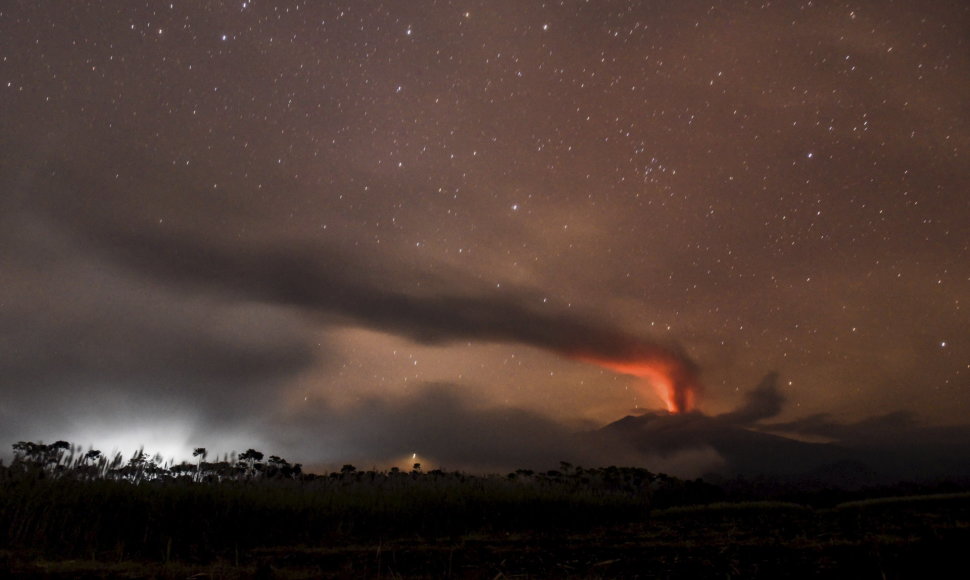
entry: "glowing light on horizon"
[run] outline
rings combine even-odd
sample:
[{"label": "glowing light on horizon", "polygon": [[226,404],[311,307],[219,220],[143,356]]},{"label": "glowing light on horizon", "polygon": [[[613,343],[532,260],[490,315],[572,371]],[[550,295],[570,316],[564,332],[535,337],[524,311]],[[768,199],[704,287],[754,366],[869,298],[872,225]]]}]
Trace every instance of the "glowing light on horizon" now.
[{"label": "glowing light on horizon", "polygon": [[642,380],[664,404],[667,411],[671,413],[681,413],[693,410],[696,404],[698,385],[692,375],[681,362],[674,360],[637,360],[625,361],[586,356],[578,357],[578,359],[615,372],[636,377]]}]

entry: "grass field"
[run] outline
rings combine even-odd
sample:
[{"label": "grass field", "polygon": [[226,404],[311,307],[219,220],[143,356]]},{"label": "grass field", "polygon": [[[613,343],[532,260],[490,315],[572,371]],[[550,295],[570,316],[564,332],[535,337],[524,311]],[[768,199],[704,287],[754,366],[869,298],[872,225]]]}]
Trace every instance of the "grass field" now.
[{"label": "grass field", "polygon": [[955,493],[893,497],[860,496],[838,505],[813,506],[793,501],[727,501],[720,488],[698,481],[686,481],[636,468],[585,469],[564,464],[561,470],[539,473],[523,470],[504,475],[476,476],[453,472],[359,471],[351,467],[322,476],[269,468],[250,457],[221,472],[206,466],[152,467],[151,461],[107,462],[97,469],[64,455],[52,462],[22,455],[11,466],[0,466],[0,571],[11,577],[84,578],[673,578],[791,578],[814,577],[892,578],[929,577],[942,565],[960,561],[970,541],[970,493]]}]

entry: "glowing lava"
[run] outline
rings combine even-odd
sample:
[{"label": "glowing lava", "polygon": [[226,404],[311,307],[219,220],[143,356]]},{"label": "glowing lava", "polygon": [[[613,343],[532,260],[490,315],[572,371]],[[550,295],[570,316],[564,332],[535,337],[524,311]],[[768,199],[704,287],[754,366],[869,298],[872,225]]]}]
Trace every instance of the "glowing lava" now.
[{"label": "glowing lava", "polygon": [[660,357],[645,359],[623,360],[614,360],[589,356],[577,356],[578,359],[619,373],[633,376],[643,379],[663,402],[670,413],[681,413],[691,411],[695,406],[699,384],[692,368],[684,362],[673,357]]}]

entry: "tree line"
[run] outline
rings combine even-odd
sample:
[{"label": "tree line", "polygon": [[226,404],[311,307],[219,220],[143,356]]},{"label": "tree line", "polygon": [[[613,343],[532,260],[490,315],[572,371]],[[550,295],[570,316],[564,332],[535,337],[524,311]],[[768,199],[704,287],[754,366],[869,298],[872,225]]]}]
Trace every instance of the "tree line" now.
[{"label": "tree line", "polygon": [[168,479],[178,479],[205,482],[216,482],[232,480],[277,479],[298,479],[304,474],[300,463],[291,463],[279,456],[272,455],[264,462],[264,454],[252,448],[240,453],[228,453],[220,460],[209,462],[207,448],[199,447],[194,449],[195,463],[164,460],[160,454],[150,455],[141,448],[128,458],[119,452],[110,457],[99,450],[91,449],[87,451],[66,441],[60,440],[50,444],[21,441],[13,444],[14,457],[10,469],[15,471],[40,473],[52,477],[71,477],[79,479],[109,479],[135,482]]},{"label": "tree line", "polygon": [[361,470],[351,464],[345,464],[338,471],[322,474],[306,473],[300,463],[292,463],[277,455],[265,456],[263,452],[251,448],[239,453],[231,452],[214,461],[208,461],[208,449],[199,446],[192,451],[196,462],[164,460],[160,454],[151,455],[140,449],[127,458],[119,452],[109,456],[96,449],[85,450],[80,446],[61,440],[50,444],[22,441],[13,444],[14,460],[4,471],[7,477],[32,474],[46,478],[85,481],[103,480],[135,483],[150,482],[188,482],[205,483],[279,481],[313,482],[323,480],[379,486],[403,480],[451,483],[460,486],[488,483],[492,487],[499,479],[511,485],[529,485],[544,489],[601,495],[623,496],[644,505],[674,505],[706,503],[723,499],[722,489],[698,479],[686,480],[638,467],[609,467],[585,468],[561,460],[558,468],[543,471],[521,468],[503,475],[473,475],[459,471],[423,470],[420,463],[415,463],[409,472],[394,466],[387,470]]}]

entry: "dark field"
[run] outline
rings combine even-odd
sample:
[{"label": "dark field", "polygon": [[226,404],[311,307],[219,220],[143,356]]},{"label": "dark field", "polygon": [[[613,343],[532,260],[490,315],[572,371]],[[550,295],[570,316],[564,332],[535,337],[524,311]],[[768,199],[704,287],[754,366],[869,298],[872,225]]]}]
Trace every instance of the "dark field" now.
[{"label": "dark field", "polygon": [[[725,486],[683,480],[635,468],[585,469],[564,464],[561,470],[536,473],[524,470],[501,476],[474,476],[452,472],[361,472],[351,467],[325,476],[306,475],[295,469],[272,469],[258,461],[163,468],[144,461],[84,470],[85,461],[50,463],[20,460],[0,469],[0,569],[6,576],[62,578],[656,578],[786,578],[819,577],[888,578],[934,577],[948,564],[958,564],[970,546],[970,494],[962,492],[927,494],[929,487],[898,487],[855,491],[777,489],[773,495],[790,501],[749,501],[744,482]],[[764,494],[765,482],[746,487]],[[880,498],[894,491],[911,495]]]}]

